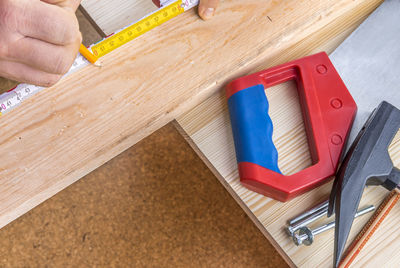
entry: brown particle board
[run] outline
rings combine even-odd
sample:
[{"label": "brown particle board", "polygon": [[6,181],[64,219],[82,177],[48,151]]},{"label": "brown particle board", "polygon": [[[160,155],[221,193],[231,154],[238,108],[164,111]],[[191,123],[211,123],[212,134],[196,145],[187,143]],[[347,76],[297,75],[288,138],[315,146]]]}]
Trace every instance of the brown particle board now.
[{"label": "brown particle board", "polygon": [[0,267],[196,267],[288,267],[273,248],[184,140],[171,124],[158,131],[26,214],[0,230]]}]

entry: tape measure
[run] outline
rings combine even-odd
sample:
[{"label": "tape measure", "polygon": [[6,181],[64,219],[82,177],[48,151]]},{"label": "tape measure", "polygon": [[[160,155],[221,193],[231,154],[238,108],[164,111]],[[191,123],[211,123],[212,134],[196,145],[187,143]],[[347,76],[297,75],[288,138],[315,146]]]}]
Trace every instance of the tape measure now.
[{"label": "tape measure", "polygon": [[115,33],[111,36],[106,39],[99,42],[91,47],[93,54],[98,57],[101,57],[124,44],[132,40],[156,27],[169,20],[184,12],[185,11],[184,6],[181,0],[179,0],[160,9],[149,15],[138,22],[131,25]]},{"label": "tape measure", "polygon": [[[198,4],[199,0],[179,0],[177,1],[160,1],[160,8],[141,19],[140,20],[129,25],[91,46],[90,49],[95,56],[101,57],[130,41],[171,19],[177,16],[185,11],[190,9]],[[0,116],[16,107],[23,101],[43,89],[42,87],[26,84],[19,84],[18,86],[7,92],[0,95]],[[65,76],[70,74],[85,66],[89,65],[89,62],[79,54],[78,55],[69,71]]]},{"label": "tape measure", "polygon": [[[26,99],[40,91],[45,88],[37,86],[28,84],[19,84],[19,85],[7,92],[0,95],[0,116],[16,107],[20,104]],[[81,55],[79,53],[67,74],[64,75],[64,77],[69,75],[74,72],[83,67],[89,65],[89,62]]]}]

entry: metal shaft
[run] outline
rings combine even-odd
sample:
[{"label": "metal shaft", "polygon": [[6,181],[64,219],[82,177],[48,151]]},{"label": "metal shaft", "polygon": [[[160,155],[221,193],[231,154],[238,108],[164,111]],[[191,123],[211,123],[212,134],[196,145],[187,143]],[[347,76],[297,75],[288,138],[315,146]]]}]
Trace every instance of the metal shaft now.
[{"label": "metal shaft", "polygon": [[327,208],[329,204],[329,200],[327,200],[323,202],[314,207],[298,216],[294,218],[289,221],[289,225],[291,225],[291,226],[306,218],[320,210]]},{"label": "metal shaft", "polygon": [[[326,215],[327,215],[328,205],[328,201],[327,201],[310,210],[307,216],[301,218],[300,220],[294,221],[295,223],[294,224],[287,227],[287,231],[289,235],[293,236],[294,233],[302,227],[307,225],[321,218]],[[301,216],[297,217],[300,218],[300,217]]]},{"label": "metal shaft", "polygon": [[[335,227],[335,221],[332,221],[332,222],[316,228],[312,230],[309,228],[305,226],[301,227],[300,230],[299,234],[295,234],[293,235],[293,239],[294,243],[298,246],[302,244],[309,245],[313,244],[314,236],[316,235],[326,231]],[[356,218],[372,211],[376,208],[372,205],[367,207],[360,210],[356,213],[354,218]]]},{"label": "metal shaft", "polygon": [[[333,221],[325,225],[319,227],[313,230],[312,231],[313,235],[314,235],[318,234],[335,227],[335,221]],[[354,218],[356,218],[363,215],[368,213],[376,209],[375,208],[373,205],[371,205],[367,207],[361,210],[360,210],[356,213]]]}]

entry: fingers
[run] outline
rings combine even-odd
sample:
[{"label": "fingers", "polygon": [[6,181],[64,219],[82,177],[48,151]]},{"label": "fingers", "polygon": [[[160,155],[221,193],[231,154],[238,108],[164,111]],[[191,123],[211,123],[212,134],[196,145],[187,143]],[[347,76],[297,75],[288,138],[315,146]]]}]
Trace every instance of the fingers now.
[{"label": "fingers", "polygon": [[70,8],[74,13],[80,4],[81,0],[40,0],[42,1],[50,4],[55,5],[66,8]]},{"label": "fingers", "polygon": [[72,10],[81,2],[77,0],[48,0],[44,1],[38,0],[0,0],[0,75],[15,80],[43,86],[49,86],[57,82],[70,68],[78,52],[82,38],[76,16]]},{"label": "fingers", "polygon": [[48,87],[53,85],[61,79],[62,75],[52,74],[41,71],[33,68],[22,63],[0,60],[0,77],[6,77],[13,80],[25,83],[33,84],[39,86]]},{"label": "fingers", "polygon": [[76,18],[73,13],[58,6],[39,1],[24,1],[24,4],[21,8],[21,16],[17,16],[21,19],[18,23],[18,29],[22,35],[42,40],[43,41],[58,45],[64,45],[76,42],[80,36],[78,23]]},{"label": "fingers", "polygon": [[215,10],[217,9],[219,2],[219,0],[200,0],[200,2],[198,10],[199,14],[202,19],[207,20],[214,16]]},{"label": "fingers", "polygon": [[80,42],[74,43],[67,46],[60,46],[44,42],[40,40],[27,37],[18,40],[13,45],[13,49],[8,52],[7,58],[8,60],[23,63],[38,70],[54,74],[65,74],[70,68],[73,62],[76,57]]}]

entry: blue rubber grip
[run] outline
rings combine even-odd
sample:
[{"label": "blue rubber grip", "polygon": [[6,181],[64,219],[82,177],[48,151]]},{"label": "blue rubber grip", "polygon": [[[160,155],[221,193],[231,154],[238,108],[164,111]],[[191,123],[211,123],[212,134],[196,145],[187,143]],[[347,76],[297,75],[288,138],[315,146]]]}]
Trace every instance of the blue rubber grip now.
[{"label": "blue rubber grip", "polygon": [[268,113],[269,108],[269,104],[265,94],[263,85],[257,85],[240,91],[231,96],[228,100],[228,104],[234,140],[236,152],[237,162],[248,162],[256,164],[276,172],[281,173],[278,166],[278,153],[272,139],[273,129],[273,125]]}]

